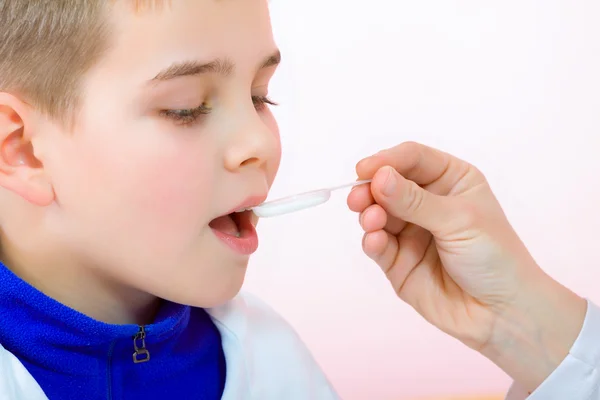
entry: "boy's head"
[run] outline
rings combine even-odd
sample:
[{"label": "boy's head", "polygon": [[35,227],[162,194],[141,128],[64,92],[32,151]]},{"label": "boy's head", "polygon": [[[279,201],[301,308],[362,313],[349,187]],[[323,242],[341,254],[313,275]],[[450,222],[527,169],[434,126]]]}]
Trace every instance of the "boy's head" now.
[{"label": "boy's head", "polygon": [[[212,221],[242,204],[248,197],[264,198],[275,176],[281,156],[277,125],[268,107],[268,85],[280,58],[272,36],[266,0],[0,0],[0,228],[2,232],[2,258],[11,268],[49,294],[85,312],[99,307],[84,301],[120,304],[114,299],[122,299],[134,309],[153,296],[204,307],[223,302],[237,293],[243,280],[248,258],[234,251],[214,234]],[[98,312],[98,318],[119,320],[108,315]]]}]

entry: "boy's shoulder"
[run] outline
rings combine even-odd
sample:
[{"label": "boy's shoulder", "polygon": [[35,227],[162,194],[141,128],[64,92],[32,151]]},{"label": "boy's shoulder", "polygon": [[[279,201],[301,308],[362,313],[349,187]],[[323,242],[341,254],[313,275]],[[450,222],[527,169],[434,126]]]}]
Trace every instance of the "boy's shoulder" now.
[{"label": "boy's shoulder", "polygon": [[224,399],[246,398],[251,399],[279,399],[298,400],[302,399],[329,400],[338,399],[337,395],[309,350],[296,332],[288,322],[270,306],[256,296],[249,293],[241,293],[232,300],[224,305],[207,310],[221,333],[227,368],[227,381],[236,383],[235,388],[226,384]]}]

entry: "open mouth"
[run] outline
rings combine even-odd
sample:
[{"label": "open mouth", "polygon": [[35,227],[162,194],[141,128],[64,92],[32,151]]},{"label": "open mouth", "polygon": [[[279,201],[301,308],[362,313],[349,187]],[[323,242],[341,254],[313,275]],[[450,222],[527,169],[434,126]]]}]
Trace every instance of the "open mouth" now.
[{"label": "open mouth", "polygon": [[242,237],[244,232],[248,229],[248,224],[251,224],[251,211],[245,211],[241,212],[236,212],[216,218],[209,223],[209,227],[226,235],[238,238]]}]

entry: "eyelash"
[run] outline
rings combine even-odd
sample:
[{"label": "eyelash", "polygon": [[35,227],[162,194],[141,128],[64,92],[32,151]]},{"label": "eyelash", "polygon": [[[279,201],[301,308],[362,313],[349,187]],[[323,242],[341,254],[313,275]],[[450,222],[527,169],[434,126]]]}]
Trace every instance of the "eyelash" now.
[{"label": "eyelash", "polygon": [[[165,116],[180,125],[189,125],[195,123],[201,116],[209,114],[213,110],[204,104],[203,104],[198,107],[190,109],[164,110],[161,111],[161,115]],[[270,99],[266,96],[252,96],[252,100],[256,110],[260,112],[260,111],[264,110],[267,105],[277,106],[278,104]]]}]

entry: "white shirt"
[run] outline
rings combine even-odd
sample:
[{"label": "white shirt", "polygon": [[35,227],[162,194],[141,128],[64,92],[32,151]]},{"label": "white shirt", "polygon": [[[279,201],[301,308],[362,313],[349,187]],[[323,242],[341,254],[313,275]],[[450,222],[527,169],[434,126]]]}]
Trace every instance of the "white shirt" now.
[{"label": "white shirt", "polygon": [[505,400],[600,400],[600,308],[588,300],[586,316],[580,333],[567,356],[553,373],[533,392],[529,395],[515,383],[509,391]]},{"label": "white shirt", "polygon": [[[220,332],[227,365],[227,373],[225,387],[222,400],[339,400],[338,396],[304,344],[288,323],[269,307],[257,298],[248,294],[238,296],[224,306],[207,310]],[[0,345],[0,400],[48,400],[41,388],[16,357]]]}]

